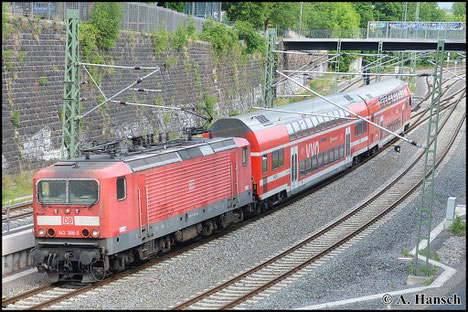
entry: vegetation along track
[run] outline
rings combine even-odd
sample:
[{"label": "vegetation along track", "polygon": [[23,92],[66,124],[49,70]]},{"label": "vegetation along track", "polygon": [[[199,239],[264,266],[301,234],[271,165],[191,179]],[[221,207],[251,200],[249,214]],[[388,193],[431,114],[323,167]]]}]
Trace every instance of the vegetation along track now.
[{"label": "vegetation along track", "polygon": [[[393,211],[401,202],[412,194],[421,185],[424,168],[422,159],[425,153],[422,149],[408,167],[403,170],[397,177],[346,215],[331,224],[320,230],[310,237],[267,261],[230,280],[187,301],[172,308],[173,310],[186,309],[231,309],[241,304],[255,296],[295,275],[303,274],[319,266],[328,259],[339,253],[345,248],[344,244],[354,238],[358,239],[366,229],[372,230],[377,226],[377,222]],[[438,149],[443,151],[438,158],[436,166],[440,164],[452,145],[466,118],[466,111],[457,111],[454,117],[458,122],[457,130],[450,129],[444,132],[444,127],[458,105],[454,105],[439,128]],[[255,300],[261,298],[256,296]]]}]

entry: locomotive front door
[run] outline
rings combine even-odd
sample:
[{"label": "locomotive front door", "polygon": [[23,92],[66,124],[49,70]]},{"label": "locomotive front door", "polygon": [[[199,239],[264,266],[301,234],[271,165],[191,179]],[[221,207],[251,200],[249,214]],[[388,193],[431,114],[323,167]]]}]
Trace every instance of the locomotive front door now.
[{"label": "locomotive front door", "polygon": [[142,239],[146,238],[149,234],[149,217],[147,197],[147,188],[145,184],[145,176],[142,175],[138,177],[137,190],[138,211],[139,215],[140,237]]},{"label": "locomotive front door", "polygon": [[291,179],[291,190],[295,189],[297,186],[298,178],[297,180],[298,174],[298,166],[297,162],[298,156],[297,157],[298,151],[298,146],[293,146],[295,147],[291,147],[291,175],[290,173]]}]

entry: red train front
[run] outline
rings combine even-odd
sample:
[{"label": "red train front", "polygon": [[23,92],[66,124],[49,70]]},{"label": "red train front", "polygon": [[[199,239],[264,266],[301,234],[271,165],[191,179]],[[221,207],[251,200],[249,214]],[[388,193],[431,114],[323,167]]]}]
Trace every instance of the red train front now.
[{"label": "red train front", "polygon": [[250,205],[252,196],[250,176],[251,169],[249,157],[250,149],[246,140],[235,138],[195,138],[190,141],[185,140],[169,143],[159,143],[116,156],[111,153],[104,153],[60,162],[39,171],[34,177],[34,214],[36,247],[32,254],[33,260],[40,270],[48,273],[50,280],[70,280],[89,281],[100,280],[107,272],[121,270],[136,259],[144,259],[153,254],[167,250],[176,242],[185,241],[200,235],[209,235],[215,229],[241,220],[244,207]]}]

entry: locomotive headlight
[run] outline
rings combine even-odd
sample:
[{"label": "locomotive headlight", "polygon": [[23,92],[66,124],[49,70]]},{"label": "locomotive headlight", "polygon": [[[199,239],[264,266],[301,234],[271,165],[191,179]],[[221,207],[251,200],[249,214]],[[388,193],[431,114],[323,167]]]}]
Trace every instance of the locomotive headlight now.
[{"label": "locomotive headlight", "polygon": [[39,236],[43,237],[45,234],[45,229],[43,228],[39,228],[38,233]]},{"label": "locomotive headlight", "polygon": [[65,213],[68,214],[70,213],[70,208],[67,207],[65,210]]},{"label": "locomotive headlight", "polygon": [[96,238],[99,236],[99,230],[97,229],[93,229],[92,232],[92,236]]}]

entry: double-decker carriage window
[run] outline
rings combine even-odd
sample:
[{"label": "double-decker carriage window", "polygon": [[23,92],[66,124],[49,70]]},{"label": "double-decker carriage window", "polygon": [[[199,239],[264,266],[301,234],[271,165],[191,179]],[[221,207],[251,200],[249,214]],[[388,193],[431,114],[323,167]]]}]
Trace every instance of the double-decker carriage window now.
[{"label": "double-decker carriage window", "polygon": [[291,124],[287,124],[285,125],[291,141],[295,139],[295,133],[294,129],[293,129]]},{"label": "double-decker carriage window", "polygon": [[93,204],[97,202],[98,196],[98,185],[96,181],[92,180],[69,180],[69,200],[70,204]]},{"label": "double-decker carriage window", "polygon": [[330,164],[334,162],[335,161],[334,156],[334,148],[331,148],[329,151],[329,162]]},{"label": "double-decker carriage window", "polygon": [[305,120],[309,133],[309,134],[313,134],[314,133],[313,124],[310,118],[306,118]]},{"label": "double-decker carriage window", "polygon": [[334,157],[336,161],[340,159],[339,154],[339,146],[337,146],[334,148],[334,152],[335,156]]},{"label": "double-decker carriage window", "polygon": [[339,147],[339,159],[343,159],[344,157],[344,144],[340,144]]},{"label": "double-decker carriage window", "polygon": [[64,204],[67,202],[66,185],[66,180],[41,180],[37,186],[37,199],[39,203],[46,204]]},{"label": "double-decker carriage window", "polygon": [[118,178],[116,183],[117,195],[117,200],[120,201],[125,200],[126,198],[126,182],[125,177],[122,177]]},{"label": "double-decker carriage window", "polygon": [[296,138],[298,138],[302,137],[301,129],[300,128],[298,123],[297,122],[293,122],[292,124],[296,134]]},{"label": "double-decker carriage window", "polygon": [[363,133],[367,133],[367,121],[363,121]]},{"label": "double-decker carriage window", "polygon": [[313,172],[317,170],[317,155],[313,155],[315,156],[312,156],[312,170]]},{"label": "double-decker carriage window", "polygon": [[284,163],[284,148],[281,148],[279,151],[279,166],[282,167],[283,167]]},{"label": "double-decker carriage window", "polygon": [[300,161],[300,178],[304,177],[305,175],[305,160],[306,159]]},{"label": "double-decker carriage window", "polygon": [[279,166],[279,150],[275,150],[277,151],[273,151],[271,155],[272,155],[272,170],[274,170],[278,168]]},{"label": "double-decker carriage window", "polygon": [[311,172],[312,157],[308,157],[306,160],[306,175],[309,175]]},{"label": "double-decker carriage window", "polygon": [[267,162],[268,157],[267,159],[267,154],[263,155],[262,156],[262,161],[263,165],[262,163],[263,168],[262,172],[265,174],[267,171],[267,166],[268,160]]},{"label": "double-decker carriage window", "polygon": [[323,154],[323,166],[325,167],[329,164],[328,159],[328,155],[329,153],[327,149]]},{"label": "double-decker carriage window", "polygon": [[242,154],[242,160],[243,166],[246,166],[248,163],[248,152],[247,147],[243,147]]},{"label": "double-decker carriage window", "polygon": [[304,137],[308,135],[308,132],[306,124],[304,120],[299,120],[298,122],[302,131],[302,134]]},{"label": "double-decker carriage window", "polygon": [[322,168],[323,152],[320,152],[317,157],[318,157],[318,169],[321,169]]}]

